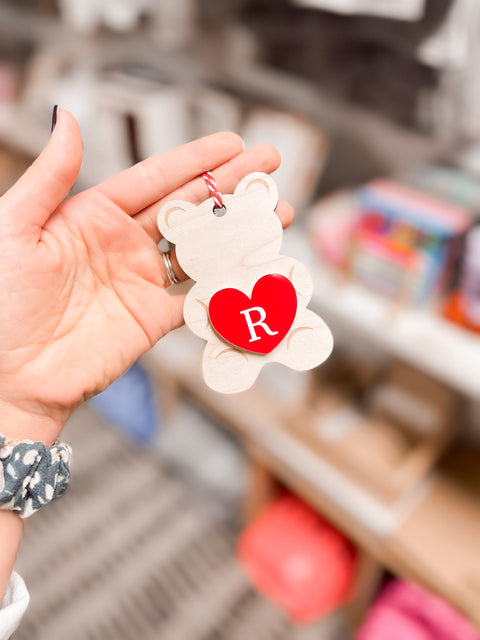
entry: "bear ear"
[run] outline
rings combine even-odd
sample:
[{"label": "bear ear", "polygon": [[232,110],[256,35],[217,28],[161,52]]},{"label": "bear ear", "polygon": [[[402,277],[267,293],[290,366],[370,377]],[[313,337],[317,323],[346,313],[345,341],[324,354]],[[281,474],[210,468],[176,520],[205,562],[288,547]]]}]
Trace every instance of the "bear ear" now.
[{"label": "bear ear", "polygon": [[234,194],[237,196],[242,195],[256,191],[263,194],[269,201],[273,210],[277,206],[278,200],[278,192],[276,184],[271,176],[262,172],[256,172],[247,175],[240,181],[235,189]]},{"label": "bear ear", "polygon": [[157,224],[160,231],[164,238],[174,243],[177,243],[178,232],[179,228],[194,217],[197,212],[197,206],[187,201],[177,200],[175,201],[170,201],[161,207],[157,217]]}]

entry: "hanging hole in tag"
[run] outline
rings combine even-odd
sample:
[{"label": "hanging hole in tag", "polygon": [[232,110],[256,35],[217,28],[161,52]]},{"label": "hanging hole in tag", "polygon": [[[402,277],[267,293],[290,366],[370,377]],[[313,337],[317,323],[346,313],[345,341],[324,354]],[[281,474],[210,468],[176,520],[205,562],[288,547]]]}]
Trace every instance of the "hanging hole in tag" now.
[{"label": "hanging hole in tag", "polygon": [[223,217],[226,214],[227,210],[225,205],[220,206],[216,205],[213,208],[213,212],[215,216],[219,217]]}]

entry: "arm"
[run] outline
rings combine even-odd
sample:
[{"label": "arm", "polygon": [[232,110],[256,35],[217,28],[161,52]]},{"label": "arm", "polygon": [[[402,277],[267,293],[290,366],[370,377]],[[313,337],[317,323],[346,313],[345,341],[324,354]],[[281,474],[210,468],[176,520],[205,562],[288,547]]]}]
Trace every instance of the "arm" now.
[{"label": "arm", "polygon": [[3,600],[8,583],[12,572],[15,559],[20,542],[23,529],[23,521],[19,516],[10,511],[4,510],[0,510],[0,604]]},{"label": "arm", "polygon": [[[71,114],[60,109],[56,126],[47,147],[24,175],[0,200],[0,400],[1,432],[13,440],[30,439],[50,444],[56,440],[66,419],[81,402],[104,389],[167,332],[181,324],[184,297],[165,290],[169,283],[157,245],[160,238],[155,219],[159,208],[167,200],[181,197],[198,203],[210,195],[199,174],[213,168],[218,187],[230,192],[240,176],[259,166],[266,171],[274,171],[279,163],[278,153],[268,144],[243,153],[241,139],[230,133],[215,134],[146,160],[88,190],[65,199],[76,179],[81,164],[82,146],[78,125]],[[9,511],[0,511],[0,591],[4,593],[14,562],[22,530],[22,520]],[[287,223],[293,215],[287,203],[278,211]]]}]

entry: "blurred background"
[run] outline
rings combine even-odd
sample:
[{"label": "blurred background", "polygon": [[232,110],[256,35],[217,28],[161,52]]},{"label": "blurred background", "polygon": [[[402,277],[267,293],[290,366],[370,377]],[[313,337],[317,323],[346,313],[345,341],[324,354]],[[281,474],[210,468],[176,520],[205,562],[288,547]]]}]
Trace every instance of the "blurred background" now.
[{"label": "blurred background", "polygon": [[78,410],[66,426],[64,438],[74,446],[75,456],[70,494],[29,521],[16,566],[31,591],[31,605],[15,637],[19,640],[91,639],[234,640],[479,640],[480,610],[480,429],[480,78],[480,4],[474,0],[6,0],[0,1],[0,191],[4,193],[48,141],[53,104],[72,110],[80,123],[86,153],[76,189],[83,189],[142,159],[216,130],[235,130],[248,146],[271,142],[282,152],[282,166],[274,175],[281,196],[296,207],[296,221],[284,234],[283,254],[295,256],[309,267],[316,287],[310,306],[326,320],[336,337],[333,355],[320,369],[301,374],[270,364],[250,391],[227,397],[208,390],[200,376],[201,341],[183,328],[166,337],[105,392]]}]

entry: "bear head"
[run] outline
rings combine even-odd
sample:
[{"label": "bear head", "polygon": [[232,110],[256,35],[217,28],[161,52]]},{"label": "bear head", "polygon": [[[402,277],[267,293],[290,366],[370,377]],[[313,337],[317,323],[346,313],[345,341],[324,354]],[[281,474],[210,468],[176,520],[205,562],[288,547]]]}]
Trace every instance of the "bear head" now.
[{"label": "bear head", "polygon": [[198,281],[203,279],[218,280],[222,275],[237,272],[243,268],[263,264],[275,259],[279,254],[282,236],[282,225],[275,211],[278,200],[278,192],[274,181],[268,174],[257,172],[248,175],[239,182],[233,194],[222,195],[225,210],[215,210],[212,197],[197,206],[190,202],[180,200],[170,201],[161,207],[157,220],[160,231],[165,238],[176,245],[176,256],[183,270],[192,278]]}]

